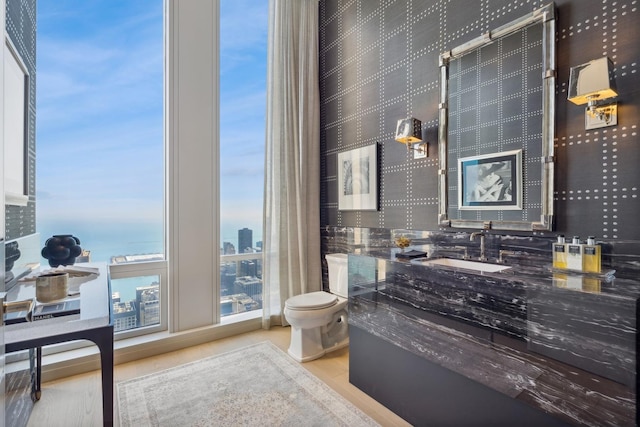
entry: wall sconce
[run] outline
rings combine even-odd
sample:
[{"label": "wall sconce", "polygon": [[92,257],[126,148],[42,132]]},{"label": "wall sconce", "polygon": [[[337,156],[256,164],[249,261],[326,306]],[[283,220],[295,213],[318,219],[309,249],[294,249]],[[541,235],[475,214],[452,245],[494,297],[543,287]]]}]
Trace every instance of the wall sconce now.
[{"label": "wall sconce", "polygon": [[[395,138],[396,141],[407,145],[407,151],[414,150],[414,159],[427,157],[427,144],[422,142],[422,133],[421,120],[414,118],[407,118],[398,120],[396,129]],[[417,143],[416,147],[412,146]]]},{"label": "wall sconce", "polygon": [[585,114],[585,126],[586,130],[610,126],[617,125],[617,102],[605,104],[601,101],[617,96],[616,84],[613,75],[613,63],[609,58],[603,57],[578,66],[572,67],[570,73],[568,95],[568,100],[577,105],[587,104],[587,108]]}]

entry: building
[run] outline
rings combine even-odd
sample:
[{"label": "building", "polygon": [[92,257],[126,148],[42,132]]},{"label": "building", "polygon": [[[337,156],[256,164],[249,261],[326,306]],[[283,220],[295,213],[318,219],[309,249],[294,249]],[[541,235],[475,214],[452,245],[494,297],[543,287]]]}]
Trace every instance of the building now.
[{"label": "building", "polygon": [[238,231],[238,253],[242,253],[253,252],[253,246],[252,229],[244,228]]},{"label": "building", "polygon": [[221,316],[226,316],[245,312],[255,310],[259,308],[259,304],[250,297],[245,294],[235,294],[226,296],[221,299]]},{"label": "building", "polygon": [[119,264],[137,262],[160,261],[165,259],[164,254],[136,254],[132,255],[120,255],[111,257],[111,264]]},{"label": "building", "polygon": [[138,327],[143,327],[158,324],[160,323],[160,294],[159,283],[155,282],[148,286],[136,288],[136,305],[138,308]]},{"label": "building", "polygon": [[221,295],[228,295],[234,293],[234,283],[236,278],[236,274],[237,262],[225,262],[221,264]]},{"label": "building", "polygon": [[135,301],[127,301],[125,302],[114,302],[113,305],[114,331],[121,331],[136,328],[138,325],[138,319]]},{"label": "building", "polygon": [[229,242],[224,242],[223,244],[223,248],[222,253],[225,255],[229,255],[237,253],[233,244]]},{"label": "building", "polygon": [[256,277],[245,276],[243,277],[238,277],[234,283],[234,287],[235,293],[248,295],[250,297],[255,301],[261,304],[262,300],[262,280]]},{"label": "building", "polygon": [[239,268],[236,276],[247,276],[258,277],[258,263],[254,261],[243,260],[239,262]]}]

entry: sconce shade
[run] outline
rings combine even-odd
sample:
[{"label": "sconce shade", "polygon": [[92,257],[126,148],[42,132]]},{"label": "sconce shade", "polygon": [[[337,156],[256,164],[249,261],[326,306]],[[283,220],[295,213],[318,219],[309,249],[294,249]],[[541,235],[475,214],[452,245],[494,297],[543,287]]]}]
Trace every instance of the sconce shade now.
[{"label": "sconce shade", "polygon": [[617,91],[615,81],[613,77],[613,63],[608,57],[603,57],[578,66],[571,68],[570,73],[568,95],[568,100],[577,105],[587,104],[589,101],[602,100],[617,96]]},{"label": "sconce shade", "polygon": [[406,144],[411,144],[422,141],[422,136],[421,121],[415,118],[407,118],[405,119],[398,120],[397,125],[395,139],[397,141]]}]

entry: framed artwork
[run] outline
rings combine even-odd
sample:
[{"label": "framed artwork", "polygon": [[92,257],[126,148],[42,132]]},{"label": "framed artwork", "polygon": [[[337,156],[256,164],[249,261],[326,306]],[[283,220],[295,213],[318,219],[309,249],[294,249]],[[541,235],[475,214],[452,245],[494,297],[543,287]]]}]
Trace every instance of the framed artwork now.
[{"label": "framed artwork", "polygon": [[339,189],[338,206],[339,210],[378,210],[377,144],[367,146],[340,153],[338,153],[338,191]]},{"label": "framed artwork", "polygon": [[458,209],[463,210],[522,210],[522,150],[509,151],[463,158],[458,158]]}]

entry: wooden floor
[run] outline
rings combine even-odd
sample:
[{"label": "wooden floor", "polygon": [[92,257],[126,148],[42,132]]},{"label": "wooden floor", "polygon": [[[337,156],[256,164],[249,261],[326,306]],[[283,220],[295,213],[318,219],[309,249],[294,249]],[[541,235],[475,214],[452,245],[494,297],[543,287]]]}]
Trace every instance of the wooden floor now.
[{"label": "wooden floor", "polygon": [[[100,426],[102,422],[100,371],[88,373],[42,384],[42,399],[36,403],[28,424],[30,427],[79,426]],[[116,383],[133,378],[267,340],[286,351],[290,336],[290,328],[275,327],[268,331],[261,330],[192,347],[186,349],[115,366],[114,377]],[[348,348],[327,354],[322,358],[301,365],[370,416],[383,426],[408,426],[409,424],[349,383],[348,378]],[[118,426],[118,411],[116,399],[114,417]]]}]

